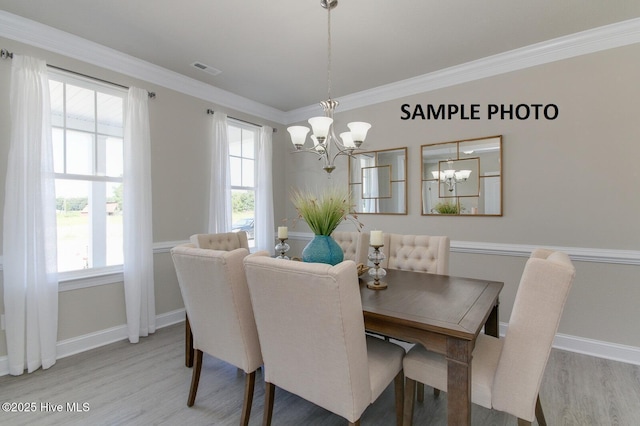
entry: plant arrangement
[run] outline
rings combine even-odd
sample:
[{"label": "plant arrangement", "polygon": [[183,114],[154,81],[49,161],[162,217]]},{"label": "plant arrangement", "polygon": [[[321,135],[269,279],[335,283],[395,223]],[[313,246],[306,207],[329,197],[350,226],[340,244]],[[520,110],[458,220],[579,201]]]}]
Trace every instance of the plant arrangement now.
[{"label": "plant arrangement", "polygon": [[347,189],[335,186],[331,186],[324,189],[318,194],[308,190],[293,190],[290,198],[298,213],[298,218],[302,218],[316,235],[322,235],[329,236],[342,221],[348,220],[354,223],[358,231],[364,226],[358,219],[356,215],[350,212],[350,195]]},{"label": "plant arrangement", "polygon": [[433,209],[435,211],[440,214],[458,214],[459,212],[458,206],[457,203],[452,203],[448,201],[446,202],[441,202],[436,205]]}]

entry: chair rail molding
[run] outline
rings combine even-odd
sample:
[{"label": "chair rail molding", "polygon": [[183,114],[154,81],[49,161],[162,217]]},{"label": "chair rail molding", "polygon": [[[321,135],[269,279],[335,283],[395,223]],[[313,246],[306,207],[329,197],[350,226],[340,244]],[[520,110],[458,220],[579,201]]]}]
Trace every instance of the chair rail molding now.
[{"label": "chair rail molding", "polygon": [[[566,247],[541,244],[534,245],[530,244],[514,244],[483,242],[464,241],[450,241],[450,250],[454,253],[466,253],[492,255],[496,256],[529,257],[534,249],[542,247],[567,253],[574,261],[631,265],[640,265],[640,251],[596,248]],[[310,241],[313,237],[313,233],[295,232],[289,232],[289,239],[296,240]]]}]

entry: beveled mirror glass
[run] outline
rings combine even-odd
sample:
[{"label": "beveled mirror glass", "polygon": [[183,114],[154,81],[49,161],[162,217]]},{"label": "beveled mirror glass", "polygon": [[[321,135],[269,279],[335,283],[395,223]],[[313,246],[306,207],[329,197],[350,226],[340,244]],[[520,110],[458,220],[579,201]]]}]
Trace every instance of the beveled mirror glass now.
[{"label": "beveled mirror glass", "polygon": [[421,146],[422,215],[463,215],[486,216],[502,216],[502,136],[489,137],[425,145]]},{"label": "beveled mirror glass", "polygon": [[407,147],[376,151],[360,152],[351,155],[349,162],[349,186],[351,197],[351,204],[354,213],[363,214],[407,214],[407,207],[406,196],[407,192],[406,177],[406,167]]}]

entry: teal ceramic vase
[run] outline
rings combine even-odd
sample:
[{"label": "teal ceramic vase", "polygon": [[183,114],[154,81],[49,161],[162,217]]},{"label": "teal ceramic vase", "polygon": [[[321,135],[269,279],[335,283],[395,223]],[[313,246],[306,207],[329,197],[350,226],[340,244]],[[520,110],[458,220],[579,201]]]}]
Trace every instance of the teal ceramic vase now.
[{"label": "teal ceramic vase", "polygon": [[315,235],[315,236],[302,251],[302,258],[303,262],[326,263],[326,264],[335,265],[343,261],[344,257],[343,251],[337,242],[332,237],[324,235]]}]

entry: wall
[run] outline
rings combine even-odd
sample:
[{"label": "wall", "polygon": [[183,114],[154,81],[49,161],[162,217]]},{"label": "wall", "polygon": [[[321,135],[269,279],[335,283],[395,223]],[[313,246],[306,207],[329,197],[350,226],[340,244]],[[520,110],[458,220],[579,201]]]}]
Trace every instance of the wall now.
[{"label": "wall", "polygon": [[[350,120],[365,120],[374,124],[366,143],[367,150],[408,146],[408,216],[360,215],[368,230],[378,228],[387,232],[450,235],[452,242],[451,273],[504,281],[506,285],[501,298],[501,321],[507,322],[524,262],[520,247],[555,246],[605,253],[612,249],[614,258],[623,258],[624,250],[631,251],[629,264],[603,263],[602,256],[594,261],[576,261],[577,277],[560,326],[562,341],[574,349],[594,343],[606,349],[627,351],[640,364],[640,313],[636,306],[640,296],[638,256],[640,198],[638,194],[639,174],[635,166],[640,153],[638,115],[640,107],[640,86],[636,81],[640,68],[640,45],[633,45],[548,64],[336,114],[336,124],[341,131]],[[173,318],[183,307],[167,248],[206,228],[208,203],[207,195],[209,118],[204,109],[223,110],[212,103],[1,37],[0,46],[16,53],[38,56],[53,64],[126,85],[133,85],[157,92],[157,98],[150,102],[152,151],[156,302],[159,318]],[[457,218],[420,216],[420,182],[419,153],[421,144],[503,134],[504,216],[496,218],[470,217]],[[121,327],[125,322],[122,282],[60,293],[59,342],[71,342]],[[346,162],[339,158],[336,171],[328,178],[313,155],[287,153],[292,149],[285,127],[234,111],[226,111],[231,116],[278,127],[274,137],[274,200],[276,224],[288,219],[289,226],[297,215],[287,197],[291,187],[322,186],[330,183],[347,184]],[[556,121],[462,120],[402,121],[400,108],[401,104],[485,104],[556,103],[561,111]],[[11,62],[5,59],[0,66],[0,134],[0,207],[4,202],[4,184],[10,127],[8,93]],[[291,256],[301,252],[309,229],[301,221],[291,231]],[[478,247],[503,244],[508,248],[491,254],[466,252],[464,246]],[[0,360],[6,353],[4,332],[0,331]]]},{"label": "wall", "polygon": [[[237,111],[227,110],[209,102],[72,59],[0,37],[0,46],[17,54],[29,55],[44,59],[47,63],[124,85],[140,87],[156,93],[156,98],[149,101],[153,198],[154,275],[155,279],[156,312],[162,324],[184,318],[183,305],[172,262],[167,250],[176,243],[187,240],[194,233],[206,232],[208,220],[209,146],[211,116],[206,114],[207,108],[226,112],[229,116],[277,128],[278,132],[273,134],[274,150],[273,170],[281,170],[284,166],[280,140],[286,132],[282,126]],[[94,341],[101,345],[105,339],[119,339],[123,336],[120,331],[126,322],[123,283],[117,283],[59,292],[59,355],[87,348],[77,340]],[[11,60],[1,60],[0,68],[0,206],[4,207],[4,189],[10,136],[9,92],[11,68]],[[6,353],[5,331],[0,331],[0,361]],[[275,218],[285,217],[282,203],[275,205]],[[283,185],[283,175],[276,175],[273,182],[275,187]],[[3,292],[0,286],[0,313],[4,312]],[[60,350],[61,341],[68,349]],[[0,240],[2,235],[2,226],[0,221]]]},{"label": "wall", "polygon": [[[359,215],[367,230],[378,229],[393,233],[447,235],[453,240],[450,273],[504,281],[505,288],[501,297],[501,322],[508,320],[525,258],[511,249],[523,246],[551,246],[607,253],[610,249],[624,256],[629,249],[635,258],[628,264],[576,261],[577,275],[559,330],[566,341],[582,344],[597,340],[613,348],[625,344],[640,364],[640,310],[636,307],[640,296],[640,271],[638,251],[640,246],[639,196],[640,178],[637,163],[640,153],[638,116],[640,111],[640,45],[636,44],[530,68],[336,114],[336,124],[341,131],[349,121],[361,120],[374,124],[364,145],[367,150],[408,146],[408,216]],[[421,216],[420,211],[420,145],[427,144],[503,134],[503,217],[471,217]],[[481,120],[401,120],[401,104],[481,104],[483,113]],[[523,104],[558,104],[559,114],[557,120],[488,120],[484,110],[487,104]],[[319,185],[329,182],[324,176],[304,176],[308,168],[319,169],[317,165],[292,161],[286,172],[302,184]],[[507,244],[506,252],[494,255],[466,253],[460,247]],[[330,178],[335,182],[347,182],[346,165],[342,162]],[[291,245],[293,255],[305,245],[303,240]],[[289,215],[295,214],[289,205]]]}]

